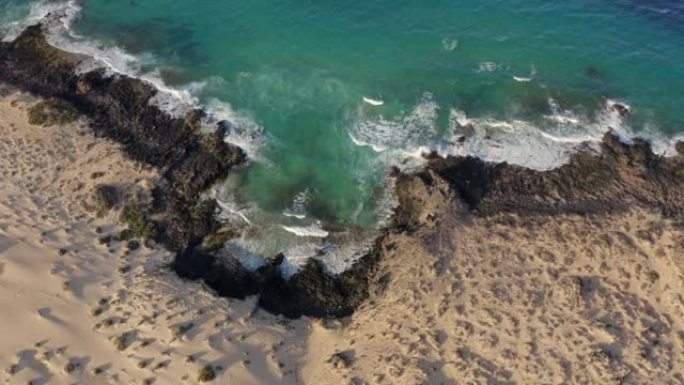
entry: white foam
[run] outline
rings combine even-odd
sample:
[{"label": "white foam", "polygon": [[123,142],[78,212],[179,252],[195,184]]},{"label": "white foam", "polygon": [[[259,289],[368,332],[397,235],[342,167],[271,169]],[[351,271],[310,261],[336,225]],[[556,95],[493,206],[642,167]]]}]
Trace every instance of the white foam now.
[{"label": "white foam", "polygon": [[286,280],[290,278],[304,267],[307,262],[321,252],[322,248],[322,245],[315,243],[310,243],[309,242],[302,244],[293,246],[283,251],[283,261],[279,267],[279,269],[282,275]]},{"label": "white foam", "polygon": [[370,146],[377,152],[382,152],[390,150],[400,150],[410,147],[418,146],[427,142],[436,134],[436,123],[439,107],[430,93],[425,93],[420,101],[411,112],[401,114],[395,118],[389,119],[381,115],[373,116],[367,116],[363,111],[359,111],[359,116],[353,117],[354,121],[348,133],[354,144],[361,146]]},{"label": "white foam", "polygon": [[[610,130],[626,140],[634,135],[625,118],[613,107],[616,103],[631,108],[626,103],[607,100],[604,107],[597,116],[591,118],[561,108],[557,101],[549,99],[550,115],[545,116],[546,122],[540,126],[534,123],[515,119],[501,120],[490,118],[470,118],[461,110],[451,108],[448,131],[453,134],[440,138],[437,128],[437,113],[439,108],[428,93],[414,109],[391,120],[380,116],[359,115],[361,120],[354,123],[348,133],[354,145],[372,147],[387,164],[412,167],[420,167],[424,162],[422,155],[434,151],[443,156],[454,155],[470,155],[494,162],[506,162],[538,170],[553,169],[566,163],[575,152],[582,148],[597,150],[604,134]],[[649,133],[649,138],[654,139],[654,150],[674,155],[674,141],[658,140],[656,135]],[[647,131],[657,133],[657,128]]]},{"label": "white foam", "polygon": [[266,264],[267,258],[264,257],[265,254],[263,249],[263,245],[261,242],[244,238],[238,238],[229,241],[225,244],[222,253],[226,253],[238,259],[245,268],[250,271],[255,271]]},{"label": "white foam", "polygon": [[535,66],[531,64],[530,69],[530,75],[528,76],[513,76],[513,79],[518,82],[523,82],[523,83],[532,81],[536,75],[537,72]]},{"label": "white foam", "polygon": [[225,139],[228,142],[242,148],[251,159],[261,159],[259,152],[266,142],[266,137],[264,128],[260,125],[245,111],[235,111],[229,103],[213,98],[206,103],[206,109],[211,123],[223,121],[230,122]]},{"label": "white foam", "polygon": [[323,263],[325,270],[332,275],[339,275],[345,271],[357,261],[368,253],[371,249],[374,241],[378,234],[372,232],[362,239],[356,239],[337,244],[326,244],[321,253],[313,257]]},{"label": "white foam", "polygon": [[518,82],[531,82],[532,80],[532,78],[531,77],[527,77],[513,76],[513,79]]},{"label": "white foam", "polygon": [[446,38],[446,37],[442,39],[442,45],[444,50],[449,51],[453,51],[457,48],[459,44],[459,40],[458,39],[454,39]]},{"label": "white foam", "polygon": [[369,98],[364,96],[362,99],[363,101],[364,102],[370,105],[375,106],[380,106],[384,105],[384,101],[376,99]]},{"label": "white foam", "polygon": [[477,71],[475,72],[482,73],[488,73],[495,72],[499,67],[499,65],[495,62],[487,61],[479,63],[479,64]]},{"label": "white foam", "polygon": [[28,15],[23,19],[11,22],[3,27],[5,34],[2,40],[6,42],[14,40],[23,30],[32,25],[42,22],[49,30],[68,30],[74,21],[79,17],[81,10],[80,2],[75,0],[59,2],[43,0],[31,4]]},{"label": "white foam", "polygon": [[242,221],[246,224],[251,226],[253,224],[245,214],[243,209],[238,206],[234,201],[230,200],[226,200],[226,198],[216,194],[215,198],[218,205],[222,212],[222,220],[230,221],[234,219],[238,219]]},{"label": "white foam", "polygon": [[308,189],[306,189],[299,193],[294,197],[293,201],[292,206],[283,210],[282,214],[287,217],[293,217],[298,219],[302,219],[306,218],[307,214],[306,207],[310,199],[310,194]]},{"label": "white foam", "polygon": [[326,238],[330,233],[321,228],[320,223],[306,226],[281,226],[284,230],[300,237]]}]

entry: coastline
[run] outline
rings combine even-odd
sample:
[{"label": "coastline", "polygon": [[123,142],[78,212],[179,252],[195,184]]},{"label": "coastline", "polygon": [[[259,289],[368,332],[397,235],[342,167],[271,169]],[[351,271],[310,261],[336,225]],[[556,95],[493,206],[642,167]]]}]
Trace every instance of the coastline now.
[{"label": "coastline", "polygon": [[[131,145],[124,133],[108,134],[106,126],[90,126],[105,139],[94,137],[86,127],[59,126],[56,132],[24,123],[25,106],[2,109],[19,130],[8,136],[21,141],[7,143],[14,151],[3,167],[15,200],[2,206],[1,215],[12,220],[2,230],[3,264],[0,279],[9,296],[1,298],[13,325],[26,323],[35,333],[18,328],[0,365],[22,367],[15,376],[2,372],[7,381],[34,380],[38,383],[72,383],[75,376],[96,383],[125,383],[157,377],[157,383],[193,383],[205,363],[223,367],[219,377],[238,383],[385,384],[448,383],[454,380],[509,383],[677,383],[684,355],[682,286],[684,154],[669,159],[654,155],[646,142],[623,143],[610,133],[603,139],[603,153],[577,153],[567,165],[553,171],[542,172],[465,157],[430,157],[426,170],[413,174],[396,173],[399,204],[390,228],[377,240],[376,253],[355,266],[346,277],[330,278],[313,261],[294,283],[283,284],[273,266],[255,276],[235,265],[217,266],[212,255],[202,248],[203,223],[182,222],[193,206],[171,195],[171,205],[152,214],[170,217],[172,240],[157,239],[170,250],[145,247],[127,255],[123,242],[112,243],[113,253],[98,241],[97,225],[114,235],[121,234],[117,215],[110,211],[102,218],[82,210],[84,196],[71,191],[86,180],[83,193],[90,191],[85,165],[100,168],[113,159],[122,162],[118,179],[99,179],[95,182],[148,190],[153,198],[160,185],[199,196],[201,182],[212,177],[193,174],[198,148],[162,155],[172,166],[154,159],[145,164],[146,151]],[[198,242],[174,257],[190,263],[188,273],[201,273],[224,293],[247,300],[230,302],[172,275],[164,265],[173,259],[174,243]],[[58,167],[61,159],[69,159],[69,181],[47,179],[35,186],[24,184],[42,175],[62,175],[60,169],[40,169],[46,164]],[[350,315],[339,320],[288,320],[259,311],[259,307],[287,315]],[[83,297],[60,294],[64,278],[83,280]],[[117,337],[136,329],[138,333],[123,353],[116,350]],[[46,211],[72,207],[46,228],[40,226]],[[341,313],[323,312],[311,300],[329,306],[354,298]],[[340,284],[360,291],[351,297],[315,298],[340,291]],[[128,321],[111,329],[94,326],[114,316]],[[71,76],[65,94],[42,95],[65,98],[79,85]],[[84,140],[77,147],[59,146],[62,137]],[[88,313],[109,295],[103,314],[95,316]],[[177,340],[173,326],[194,324]],[[44,287],[38,303],[27,300],[36,287]],[[192,129],[177,138],[199,144]],[[83,366],[74,373],[64,372],[71,359]],[[91,371],[110,362],[105,379]],[[125,90],[147,92],[129,78]],[[55,152],[46,161],[40,157],[56,148],[70,149],[67,153]],[[139,130],[143,142],[159,139]],[[121,272],[120,264],[131,264],[132,270]],[[5,46],[1,46],[0,60],[7,60]],[[141,112],[134,98],[128,108]],[[29,167],[17,169],[11,159]],[[170,360],[168,369],[155,367]],[[86,221],[64,228],[72,220]],[[50,146],[32,142],[43,138]],[[26,95],[26,105],[37,102]],[[250,295],[261,291],[261,300]]]},{"label": "coastline", "polygon": [[283,279],[277,268],[282,259],[274,257],[270,264],[254,272],[249,272],[234,258],[218,263],[218,258],[201,245],[207,238],[229,233],[231,229],[223,229],[214,217],[216,202],[210,199],[197,200],[211,185],[225,178],[230,169],[244,161],[244,152],[222,140],[226,127],[218,123],[214,133],[202,133],[200,110],[194,110],[182,118],[175,118],[147,103],[157,91],[145,81],[122,75],[107,76],[102,69],[79,74],[77,68],[82,57],[58,49],[48,44],[39,24],[26,29],[12,42],[0,44],[0,80],[45,98],[58,98],[72,104],[79,112],[91,120],[94,133],[122,144],[128,156],[158,169],[163,178],[152,194],[154,198],[151,206],[142,208],[144,217],[155,225],[154,240],[177,254],[173,266],[180,276],[191,279],[202,279],[221,295],[240,298],[259,293],[261,306],[274,313],[296,318],[302,315],[323,316],[343,316],[351,314],[367,295],[367,277],[371,272],[373,252],[339,277],[329,277],[318,262],[312,260],[290,280]]},{"label": "coastline", "polygon": [[[102,69],[80,74],[76,69],[83,58],[48,45],[39,24],[28,28],[13,41],[0,45],[0,80],[47,98],[57,98],[69,102],[82,114],[91,119],[94,133],[120,143],[127,156],[156,168],[162,177],[153,191],[150,207],[141,207],[143,217],[151,222],[155,230],[151,237],[176,255],[172,267],[181,277],[204,281],[220,295],[237,298],[258,295],[260,305],[270,312],[296,318],[305,315],[317,317],[341,317],[350,315],[364,302],[375,284],[378,261],[383,258],[382,242],[390,233],[414,228],[425,219],[416,219],[415,206],[422,191],[409,181],[413,175],[400,175],[396,189],[400,203],[389,225],[377,239],[375,247],[346,271],[335,277],[328,275],[320,262],[312,259],[288,281],[277,271],[283,257],[276,256],[266,265],[253,272],[246,270],[235,257],[217,255],[207,246],[207,239],[214,240],[231,233],[231,229],[222,228],[213,215],[217,203],[211,199],[197,200],[212,184],[224,179],[232,167],[239,165],[246,157],[240,149],[223,141],[225,127],[219,123],[213,133],[203,133],[200,126],[202,111],[195,109],[182,118],[173,118],[148,102],[157,92],[152,86],[141,80],[122,75],[107,76]],[[624,144],[613,133],[607,133],[601,144],[602,153],[577,152],[565,166],[549,171],[536,171],[506,164],[493,164],[469,157],[441,157],[431,154],[425,171],[417,173],[429,187],[435,173],[444,179],[476,213],[484,215],[506,212],[529,214],[597,214],[624,211],[634,204],[661,211],[666,217],[682,217],[684,197],[676,191],[684,182],[681,155],[667,158],[654,154],[648,142],[636,138],[632,144]]]}]

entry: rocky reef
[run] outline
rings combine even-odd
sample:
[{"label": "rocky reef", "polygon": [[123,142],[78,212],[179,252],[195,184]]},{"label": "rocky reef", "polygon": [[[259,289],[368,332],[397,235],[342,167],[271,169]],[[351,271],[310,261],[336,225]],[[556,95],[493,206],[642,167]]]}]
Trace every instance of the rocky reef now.
[{"label": "rocky reef", "polygon": [[[40,25],[28,28],[12,42],[0,43],[0,81],[43,97],[67,103],[89,119],[94,134],[118,142],[131,158],[158,169],[163,178],[153,191],[153,202],[149,207],[130,209],[126,211],[156,241],[177,254],[172,267],[181,277],[204,281],[220,295],[241,298],[258,294],[260,306],[271,312],[288,316],[340,317],[350,315],[378,288],[382,288],[384,277],[377,277],[378,261],[389,257],[392,246],[383,234],[378,238],[374,249],[339,276],[329,276],[320,262],[312,259],[288,281],[278,271],[284,257],[277,256],[255,272],[246,270],[235,257],[214,252],[224,239],[235,235],[224,231],[215,219],[216,201],[198,199],[211,185],[225,178],[231,169],[246,160],[242,150],[225,142],[225,125],[219,124],[211,134],[201,131],[202,110],[194,110],[181,118],[173,117],[148,102],[158,93],[153,86],[141,80],[123,75],[107,75],[103,69],[79,74],[78,66],[86,58],[57,49],[48,43]],[[423,171],[409,175],[396,171],[399,206],[386,232],[412,231],[419,226],[431,226],[440,210],[447,206],[439,202],[450,199],[462,199],[476,215],[510,212],[528,215],[567,213],[586,215],[625,210],[635,205],[656,209],[669,217],[684,219],[684,155],[666,158],[654,154],[648,142],[636,139],[632,144],[623,143],[614,134],[606,134],[600,152],[580,151],[565,166],[549,171],[536,171],[507,164],[487,163],[477,158],[428,156],[428,165]],[[681,155],[684,151],[684,143],[676,146]]]}]

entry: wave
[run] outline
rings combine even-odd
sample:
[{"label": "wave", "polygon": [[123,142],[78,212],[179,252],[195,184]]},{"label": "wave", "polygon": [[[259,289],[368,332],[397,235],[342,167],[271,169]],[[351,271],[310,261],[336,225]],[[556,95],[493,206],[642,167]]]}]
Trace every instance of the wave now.
[{"label": "wave", "polygon": [[348,133],[353,142],[357,145],[371,147],[377,152],[416,146],[424,143],[435,135],[439,108],[431,93],[425,93],[413,110],[393,119],[385,118],[382,114],[365,119],[364,111],[360,111]]},{"label": "wave", "polygon": [[384,105],[384,101],[370,98],[364,96],[362,99],[364,103],[366,103],[373,106],[380,106]]},{"label": "wave", "polygon": [[292,206],[283,210],[282,214],[287,217],[293,217],[299,219],[303,219],[307,217],[306,205],[307,205],[310,199],[310,194],[309,189],[305,189],[305,190],[297,194],[293,200]]},{"label": "wave", "polygon": [[[434,152],[442,156],[476,156],[490,162],[504,162],[542,171],[559,167],[568,162],[573,154],[580,150],[600,151],[600,143],[606,132],[613,132],[627,142],[636,135],[629,122],[632,107],[624,101],[608,99],[595,116],[588,116],[562,109],[556,100],[549,98],[548,103],[550,114],[543,116],[543,121],[533,122],[515,119],[501,120],[487,117],[479,118],[468,118],[466,113],[456,108],[450,109],[447,131],[447,135],[440,135],[437,125],[437,113],[440,107],[433,101],[430,94],[426,94],[411,113],[389,120],[382,117],[359,116],[360,121],[353,124],[349,130],[349,137],[356,146],[369,147],[386,158],[388,163],[412,168],[419,167],[424,163],[423,155]],[[676,155],[675,144],[679,138],[666,138],[657,128],[646,125],[640,132],[640,136],[649,139],[655,152],[667,156]]]},{"label": "wave", "polygon": [[[87,58],[79,66],[78,71],[82,73],[102,68],[112,75],[126,75],[140,79],[152,85],[158,92],[149,102],[175,117],[182,117],[193,109],[200,108],[208,114],[203,125],[208,129],[213,130],[219,121],[228,121],[230,128],[225,140],[242,148],[249,157],[255,156],[264,142],[263,129],[245,113],[234,111],[228,103],[212,99],[207,103],[201,103],[201,96],[205,88],[218,86],[224,81],[217,77],[211,77],[202,81],[194,82],[176,87],[168,85],[163,79],[159,69],[163,67],[163,63],[151,54],[132,55],[123,48],[105,44],[97,40],[79,35],[71,28],[81,15],[82,9],[81,2],[77,0],[57,1],[43,0],[31,4],[28,15],[22,19],[11,22],[4,26],[3,42],[14,40],[26,27],[40,23],[43,25],[48,43],[65,51],[82,55]],[[143,68],[155,68],[144,72]]]}]

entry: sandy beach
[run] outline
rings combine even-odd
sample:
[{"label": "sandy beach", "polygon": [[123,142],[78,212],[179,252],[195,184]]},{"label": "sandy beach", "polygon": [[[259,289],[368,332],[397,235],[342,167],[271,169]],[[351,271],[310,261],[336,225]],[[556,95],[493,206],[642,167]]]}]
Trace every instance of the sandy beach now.
[{"label": "sandy beach", "polygon": [[198,284],[180,281],[167,266],[172,254],[158,247],[128,250],[125,242],[102,244],[101,238],[120,232],[115,211],[101,217],[86,209],[89,193],[97,184],[112,184],[133,195],[144,195],[146,188],[158,177],[154,171],[126,159],[114,143],[92,136],[83,121],[61,127],[41,127],[28,124],[26,109],[39,100],[28,95],[13,93],[0,101],[0,172],[4,181],[0,186],[0,304],[0,323],[4,330],[0,335],[0,377],[5,384],[168,384],[197,383],[198,373],[207,364],[213,365],[220,380],[243,384],[296,383],[298,358],[303,356],[304,323],[290,324],[256,310],[255,300],[235,301],[215,297]]},{"label": "sandy beach", "polygon": [[639,205],[625,212],[601,215],[474,215],[442,179],[422,188],[418,177],[414,182],[427,198],[413,208],[419,225],[416,230],[391,233],[380,243],[384,254],[370,298],[350,317],[334,320],[288,319],[271,315],[257,307],[256,298],[237,300],[216,297],[201,284],[181,280],[168,267],[173,254],[153,244],[132,248],[124,242],[102,240],[123,230],[117,219],[121,204],[104,214],[92,210],[88,196],[100,184],[116,185],[125,201],[145,199],[158,177],[155,170],[130,161],[115,143],[94,136],[83,121],[60,126],[44,127],[28,124],[27,109],[40,99],[5,89],[0,108],[0,234],[0,368],[0,379],[7,384],[196,384],[207,366],[220,384],[683,384],[684,352],[684,231],[683,224]]}]

